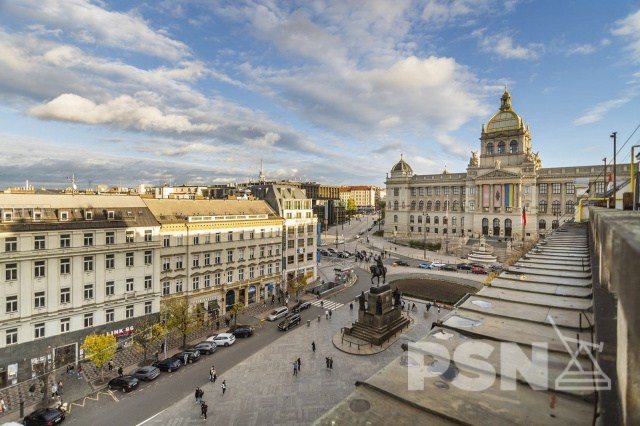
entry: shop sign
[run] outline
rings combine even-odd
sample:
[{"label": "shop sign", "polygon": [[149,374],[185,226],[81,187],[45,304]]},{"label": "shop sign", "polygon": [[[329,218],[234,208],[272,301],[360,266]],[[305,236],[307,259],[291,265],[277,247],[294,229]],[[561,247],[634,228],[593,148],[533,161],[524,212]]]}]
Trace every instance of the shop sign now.
[{"label": "shop sign", "polygon": [[106,335],[112,335],[116,337],[129,334],[133,332],[134,330],[134,326],[131,326],[127,327],[111,331],[112,332],[107,332]]}]

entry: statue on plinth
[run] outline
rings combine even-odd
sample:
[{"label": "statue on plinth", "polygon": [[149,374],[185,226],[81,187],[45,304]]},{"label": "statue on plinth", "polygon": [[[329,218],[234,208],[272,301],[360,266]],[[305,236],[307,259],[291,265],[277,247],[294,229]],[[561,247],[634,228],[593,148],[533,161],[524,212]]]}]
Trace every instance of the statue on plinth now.
[{"label": "statue on plinth", "polygon": [[363,290],[361,294],[358,298],[359,300],[359,310],[365,311],[365,295]]},{"label": "statue on plinth", "polygon": [[400,305],[400,301],[401,295],[397,287],[396,288],[393,292],[394,306],[398,306]]},{"label": "statue on plinth", "polygon": [[380,295],[378,295],[376,302],[376,314],[378,315],[382,315],[382,299]]}]

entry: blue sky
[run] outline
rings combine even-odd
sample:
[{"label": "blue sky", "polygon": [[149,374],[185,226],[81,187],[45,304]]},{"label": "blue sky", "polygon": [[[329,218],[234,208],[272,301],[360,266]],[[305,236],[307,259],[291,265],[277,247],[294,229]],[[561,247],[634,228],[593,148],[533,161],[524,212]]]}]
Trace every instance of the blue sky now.
[{"label": "blue sky", "polygon": [[637,1],[404,0],[388,1],[341,0],[333,1],[180,1],[0,0],[0,187],[24,185],[26,180],[37,187],[65,187],[67,175],[76,174],[80,189],[99,184],[133,186],[139,184],[215,184],[256,179],[262,158],[267,179],[298,179],[338,185],[384,185],[385,175],[402,154],[418,174],[466,170],[471,150],[478,150],[481,127],[497,110],[506,83],[510,90],[514,110],[530,124],[534,151],[539,151],[544,167],[602,164],[602,157],[612,158],[611,132],[618,132],[618,147],[630,139],[617,161],[629,161],[630,144],[640,142],[640,133],[632,134],[640,122],[640,7]]}]

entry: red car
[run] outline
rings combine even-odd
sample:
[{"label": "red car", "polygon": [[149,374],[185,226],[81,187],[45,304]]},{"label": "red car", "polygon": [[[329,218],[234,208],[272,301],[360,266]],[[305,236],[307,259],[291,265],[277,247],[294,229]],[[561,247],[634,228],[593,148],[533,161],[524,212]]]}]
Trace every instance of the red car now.
[{"label": "red car", "polygon": [[472,273],[481,274],[488,274],[488,273],[484,268],[480,267],[473,267],[471,270]]}]

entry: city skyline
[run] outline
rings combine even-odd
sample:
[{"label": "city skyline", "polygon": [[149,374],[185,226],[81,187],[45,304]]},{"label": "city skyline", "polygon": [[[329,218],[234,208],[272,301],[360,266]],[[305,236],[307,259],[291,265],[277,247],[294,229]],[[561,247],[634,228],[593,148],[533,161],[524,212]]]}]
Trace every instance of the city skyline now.
[{"label": "city skyline", "polygon": [[[76,174],[80,190],[98,184],[130,186],[171,184],[210,185],[258,179],[262,157],[266,179],[314,181],[331,185],[384,185],[384,175],[403,154],[417,174],[432,174],[447,170],[464,172],[471,150],[478,150],[481,127],[498,110],[500,95],[508,85],[514,110],[531,126],[533,150],[539,151],[544,167],[601,164],[602,157],[612,158],[611,132],[618,131],[618,147],[638,143],[637,121],[640,50],[640,10],[635,2],[563,4],[507,0],[320,2],[159,2],[22,0],[4,2],[0,19],[0,100],[3,148],[0,186],[22,186],[27,180],[36,187],[70,187],[67,177]],[[623,148],[617,163],[629,162],[629,149]]]}]

